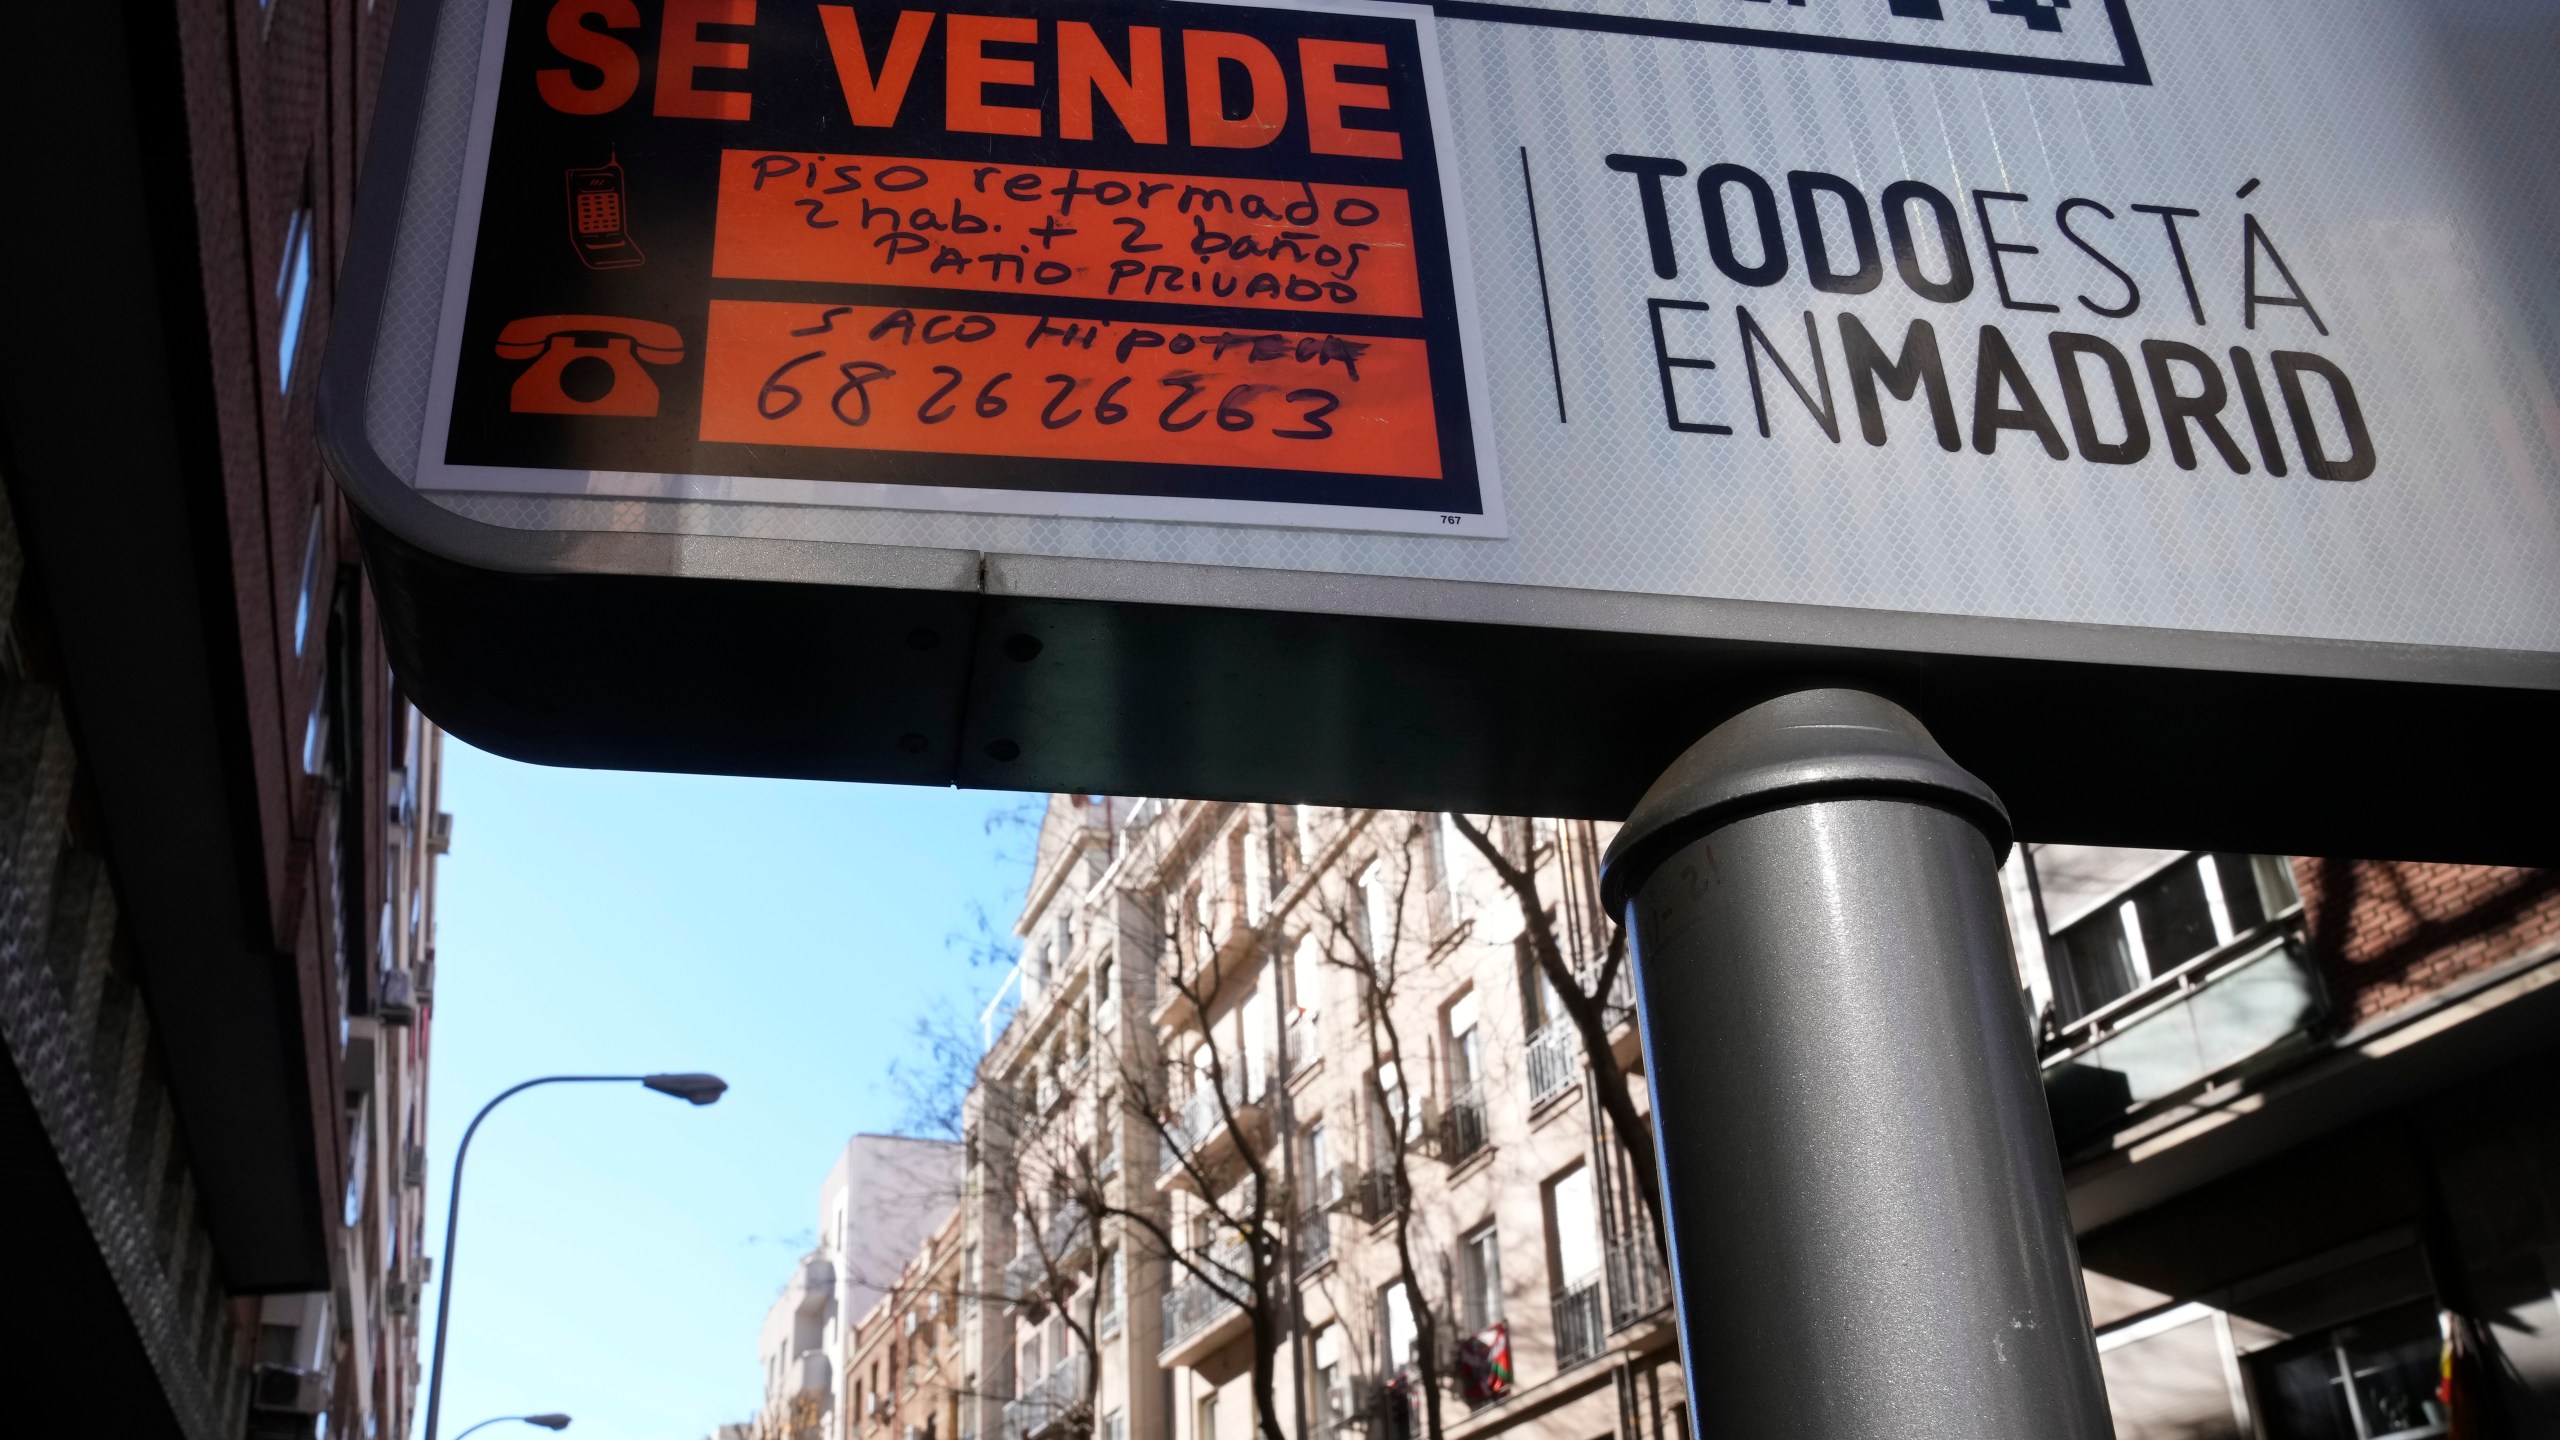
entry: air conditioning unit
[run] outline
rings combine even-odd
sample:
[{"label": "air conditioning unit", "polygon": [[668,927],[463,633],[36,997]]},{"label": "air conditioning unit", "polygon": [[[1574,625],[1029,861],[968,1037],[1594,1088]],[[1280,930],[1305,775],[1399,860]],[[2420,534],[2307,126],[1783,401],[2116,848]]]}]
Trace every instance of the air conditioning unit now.
[{"label": "air conditioning unit", "polygon": [[341,1062],[341,1082],[345,1096],[351,1102],[369,1094],[374,1086],[379,1039],[377,1022],[369,1016],[347,1020],[346,1041]]},{"label": "air conditioning unit", "polygon": [[428,846],[430,853],[441,856],[449,853],[452,841],[453,817],[449,812],[438,812],[430,819],[428,827]]},{"label": "air conditioning unit", "polygon": [[409,1144],[404,1150],[401,1183],[409,1188],[424,1189],[428,1175],[428,1157],[426,1147],[422,1144]]},{"label": "air conditioning unit", "polygon": [[323,1411],[327,1401],[326,1375],[283,1365],[261,1365],[254,1371],[250,1404],[253,1409],[267,1412],[312,1415]]},{"label": "air conditioning unit", "polygon": [[376,1012],[382,1022],[389,1025],[402,1026],[413,1024],[417,1017],[417,998],[414,980],[407,970],[396,967],[386,967],[379,976]]},{"label": "air conditioning unit", "polygon": [[385,1282],[384,1291],[386,1309],[393,1315],[405,1318],[415,1313],[417,1301],[417,1286],[412,1282],[393,1277]]}]

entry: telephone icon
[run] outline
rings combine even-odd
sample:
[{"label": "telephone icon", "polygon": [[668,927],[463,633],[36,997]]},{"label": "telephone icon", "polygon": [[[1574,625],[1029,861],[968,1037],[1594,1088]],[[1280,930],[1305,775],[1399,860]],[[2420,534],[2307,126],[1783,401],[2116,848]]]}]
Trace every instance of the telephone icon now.
[{"label": "telephone icon", "polygon": [[604,270],[635,267],[644,263],[646,257],[628,232],[625,173],[616,158],[599,167],[574,167],[565,172],[573,246],[582,263],[591,269]]},{"label": "telephone icon", "polygon": [[658,411],[661,393],[642,365],[673,365],[685,356],[682,335],[671,326],[649,320],[610,316],[568,314],[525,317],[505,325],[494,346],[500,358],[534,361],[512,384],[509,408],[512,413],[653,417]]}]

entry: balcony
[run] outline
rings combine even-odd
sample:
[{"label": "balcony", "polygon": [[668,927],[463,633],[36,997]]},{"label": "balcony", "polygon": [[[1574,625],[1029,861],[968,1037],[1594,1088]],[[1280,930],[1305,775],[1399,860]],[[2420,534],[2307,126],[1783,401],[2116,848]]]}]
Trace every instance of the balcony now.
[{"label": "balcony", "polygon": [[1087,1368],[1082,1356],[1071,1355],[1002,1408],[1004,1440],[1045,1440],[1077,1413],[1087,1399]]},{"label": "balcony", "polygon": [[[1162,1330],[1160,1364],[1168,1368],[1190,1365],[1216,1351],[1246,1328],[1248,1318],[1243,1310],[1185,1266],[1176,1263],[1172,1271],[1174,1279],[1162,1296]],[[1248,1287],[1251,1257],[1242,1240],[1227,1240],[1202,1251],[1202,1266],[1221,1278],[1224,1290],[1242,1291]]]},{"label": "balcony", "polygon": [[1551,1302],[1558,1370],[1565,1371],[1595,1358],[1601,1353],[1605,1338],[1601,1273],[1594,1272],[1568,1282],[1556,1292]]},{"label": "balcony", "polygon": [[[1241,1144],[1263,1145],[1269,1139],[1269,1115],[1263,1101],[1269,1087],[1264,1077],[1228,1072],[1223,1087],[1200,1086],[1178,1104],[1166,1122],[1160,1159],[1159,1190],[1197,1188],[1196,1171],[1216,1175]],[[1222,1106],[1219,1095],[1221,1087],[1227,1092],[1227,1102]]]},{"label": "balcony", "polygon": [[1055,1204],[1041,1220],[1036,1239],[1029,1225],[1018,1222],[1017,1249],[1002,1269],[1005,1294],[1017,1303],[1042,1299],[1053,1269],[1062,1278],[1072,1273],[1088,1252],[1093,1237],[1089,1214],[1079,1200],[1067,1199]]},{"label": "balcony", "polygon": [[2066,1150],[2094,1138],[2224,1073],[2279,1053],[2306,1037],[2324,1010],[2323,993],[2314,966],[2298,939],[2258,934],[2192,960],[2070,1027],[2064,1048],[2045,1057],[2044,1085],[2058,1140]]},{"label": "balcony", "polygon": [[1361,1220],[1374,1224],[1392,1217],[1405,1197],[1405,1189],[1392,1168],[1380,1168],[1351,1175],[1343,1186],[1345,1192],[1343,1206]]},{"label": "balcony", "polygon": [[1559,1018],[1552,1020],[1529,1038],[1526,1049],[1526,1063],[1532,1107],[1541,1106],[1571,1089],[1578,1079],[1579,1037],[1569,1023]]},{"label": "balcony", "polygon": [[1607,1247],[1609,1319],[1612,1333],[1623,1331],[1666,1311],[1672,1298],[1666,1271],[1649,1236],[1626,1236],[1613,1239]]},{"label": "balcony", "polygon": [[1329,1262],[1332,1256],[1331,1205],[1318,1205],[1301,1212],[1293,1229],[1299,1266],[1302,1271],[1312,1270]]},{"label": "balcony", "polygon": [[1440,1118],[1442,1158],[1450,1165],[1462,1164],[1488,1147],[1487,1119],[1482,1091],[1480,1085],[1468,1084],[1451,1094],[1447,1109]]}]

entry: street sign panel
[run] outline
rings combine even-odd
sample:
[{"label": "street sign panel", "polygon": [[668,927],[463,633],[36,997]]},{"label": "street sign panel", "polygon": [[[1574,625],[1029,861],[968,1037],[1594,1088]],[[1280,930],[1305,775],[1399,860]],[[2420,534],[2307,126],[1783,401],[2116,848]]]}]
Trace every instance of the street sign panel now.
[{"label": "street sign panel", "polygon": [[644,70],[629,6],[531,3],[491,7],[486,43],[500,81],[475,93],[415,477],[426,489],[1332,526],[1488,536],[1502,533],[1473,303],[1429,16],[1389,6],[1118,5],[1086,0],[979,14],[829,5],[670,7],[658,18],[656,67]]},{"label": "street sign panel", "polygon": [[[2010,800],[2026,833],[2121,839],[2213,815],[2264,843],[2313,822],[2444,853],[2489,798],[2560,791],[2551,760],[2494,767],[2462,727],[2560,717],[2560,303],[2547,16],[2485,0],[2283,0],[2239,10],[2195,0],[1578,0],[1578,4],[1090,4],[1067,0],[458,0],[404,20],[323,396],[340,476],[370,519],[404,674],[460,734],[533,756],[600,763],[1614,813],[1687,741],[1764,687],[1816,672],[1891,688]],[[2315,764],[2287,777],[2234,759],[2316,712]],[[2367,773],[2385,743],[2464,756],[2429,781]]]}]

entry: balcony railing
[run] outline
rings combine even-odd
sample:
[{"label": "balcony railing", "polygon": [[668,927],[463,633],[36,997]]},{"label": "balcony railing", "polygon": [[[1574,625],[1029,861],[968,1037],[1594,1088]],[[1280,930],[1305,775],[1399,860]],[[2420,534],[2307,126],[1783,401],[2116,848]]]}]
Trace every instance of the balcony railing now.
[{"label": "balcony railing", "polygon": [[1454,1091],[1442,1117],[1444,1157],[1449,1164],[1461,1163],[1484,1149],[1488,1141],[1485,1107],[1481,1085],[1469,1084]]},{"label": "balcony railing", "polygon": [[1318,1205],[1300,1213],[1295,1228],[1298,1262],[1302,1270],[1310,1270],[1329,1261],[1332,1254],[1331,1217],[1329,1205]]},{"label": "balcony railing", "polygon": [[[1179,1278],[1162,1295],[1162,1347],[1169,1349],[1203,1329],[1235,1306],[1224,1292],[1211,1286],[1188,1267],[1177,1264],[1173,1273]],[[1246,1288],[1251,1262],[1246,1245],[1241,1240],[1228,1240],[1212,1246],[1202,1254],[1202,1266],[1219,1277],[1224,1291],[1239,1291]]]},{"label": "balcony railing", "polygon": [[1395,1171],[1385,1161],[1379,1168],[1353,1175],[1346,1187],[1351,1209],[1360,1219],[1373,1223],[1383,1221],[1396,1213],[1405,1197],[1404,1188]]},{"label": "balcony railing", "polygon": [[1607,1247],[1609,1317],[1612,1332],[1623,1330],[1663,1310],[1669,1305],[1670,1289],[1665,1269],[1649,1236],[1632,1236],[1615,1239]]},{"label": "balcony railing", "polygon": [[1551,1302],[1559,1371],[1568,1369],[1599,1356],[1605,1339],[1602,1309],[1602,1276],[1597,1271],[1569,1282],[1557,1291]]},{"label": "balcony railing", "polygon": [[1066,1418],[1086,1399],[1086,1366],[1082,1356],[1071,1355],[1050,1372],[1003,1407],[1004,1432],[1008,1440],[1033,1440]]},{"label": "balcony railing", "polygon": [[[1258,1104],[1266,1087],[1256,1078],[1229,1071],[1223,1087],[1200,1086],[1182,1100],[1167,1119],[1161,1168],[1171,1170],[1182,1158],[1196,1151],[1222,1131],[1229,1110],[1241,1121],[1249,1107]],[[1217,1088],[1223,1088],[1229,1096],[1228,1104],[1221,1106]]]},{"label": "balcony railing", "polygon": [[2255,946],[2236,944],[2183,965],[2110,1008],[2081,1042],[2044,1060],[2044,1083],[2057,1136],[2067,1146],[2096,1135],[2215,1076],[2273,1051],[2309,1030],[2323,1012],[2323,993],[2314,968],[2299,940],[2281,935]]},{"label": "balcony railing", "polygon": [[1540,1105],[1570,1089],[1577,1080],[1578,1036],[1570,1024],[1560,1018],[1550,1022],[1530,1037],[1527,1046],[1527,1068],[1532,1106]]},{"label": "balcony railing", "polygon": [[1047,1278],[1047,1268],[1036,1249],[1025,1247],[1009,1259],[1003,1268],[1002,1281],[1007,1299],[1018,1302],[1032,1298]]}]

